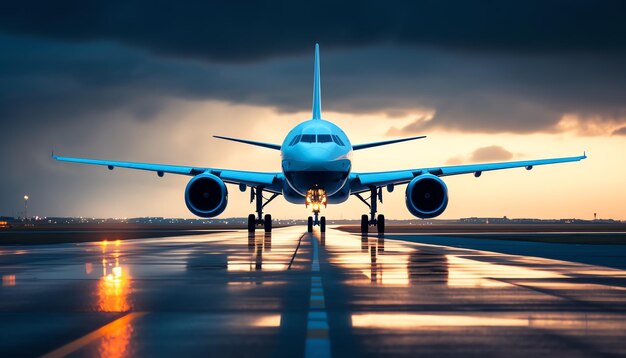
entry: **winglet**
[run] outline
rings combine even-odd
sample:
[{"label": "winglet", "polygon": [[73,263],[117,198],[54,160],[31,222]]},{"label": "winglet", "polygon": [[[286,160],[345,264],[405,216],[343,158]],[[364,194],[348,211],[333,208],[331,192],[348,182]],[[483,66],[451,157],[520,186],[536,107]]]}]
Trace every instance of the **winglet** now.
[{"label": "winglet", "polygon": [[313,98],[312,113],[312,119],[321,119],[321,99],[320,76],[320,71],[319,48],[319,44],[316,43],[315,48],[314,78]]},{"label": "winglet", "polygon": [[587,158],[586,153],[586,151],[584,151],[583,154],[583,159],[586,159]]}]

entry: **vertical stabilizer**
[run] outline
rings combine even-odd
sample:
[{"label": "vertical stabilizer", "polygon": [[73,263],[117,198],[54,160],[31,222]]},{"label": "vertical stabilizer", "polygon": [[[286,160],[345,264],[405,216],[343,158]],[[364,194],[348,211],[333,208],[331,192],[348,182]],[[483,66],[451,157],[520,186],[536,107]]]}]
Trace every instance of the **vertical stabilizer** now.
[{"label": "vertical stabilizer", "polygon": [[321,119],[321,100],[320,77],[320,71],[319,48],[319,44],[316,43],[315,48],[315,53],[314,76],[313,101],[312,110],[312,119]]}]

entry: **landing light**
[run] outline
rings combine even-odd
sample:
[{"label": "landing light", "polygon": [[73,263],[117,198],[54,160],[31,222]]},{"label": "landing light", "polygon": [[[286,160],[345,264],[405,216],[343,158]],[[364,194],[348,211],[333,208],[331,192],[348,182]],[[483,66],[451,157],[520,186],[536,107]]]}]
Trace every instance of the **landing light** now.
[{"label": "landing light", "polygon": [[306,207],[311,204],[314,212],[319,212],[322,205],[327,206],[327,197],[324,189],[320,188],[311,189],[307,190],[305,201]]}]

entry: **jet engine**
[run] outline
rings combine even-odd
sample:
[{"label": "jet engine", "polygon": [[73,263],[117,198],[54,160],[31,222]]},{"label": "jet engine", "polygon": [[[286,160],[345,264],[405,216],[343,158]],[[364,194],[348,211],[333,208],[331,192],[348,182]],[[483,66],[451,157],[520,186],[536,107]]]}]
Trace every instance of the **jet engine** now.
[{"label": "jet engine", "polygon": [[192,178],[187,185],[185,191],[185,202],[189,210],[194,214],[198,216],[207,218],[217,216],[223,212],[227,206],[228,196],[227,188],[224,182],[216,176],[211,174],[201,174]]},{"label": "jet engine", "polygon": [[408,210],[415,216],[424,219],[433,218],[443,213],[447,206],[448,202],[447,186],[439,177],[429,174],[425,174],[416,177],[409,183],[406,189],[406,194],[405,199]]}]

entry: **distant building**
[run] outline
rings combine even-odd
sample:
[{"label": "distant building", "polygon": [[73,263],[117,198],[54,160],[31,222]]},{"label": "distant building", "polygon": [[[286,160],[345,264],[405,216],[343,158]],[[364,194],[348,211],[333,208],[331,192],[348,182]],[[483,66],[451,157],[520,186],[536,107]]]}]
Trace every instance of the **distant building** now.
[{"label": "distant building", "polygon": [[2,216],[1,218],[0,216],[0,229],[5,229],[10,228],[14,226],[15,219],[11,217],[6,217]]},{"label": "distant building", "polygon": [[511,223],[511,220],[506,217],[508,216],[503,216],[505,217],[497,218],[481,218],[477,217],[463,218],[459,219],[460,224],[461,223],[470,224],[506,224]]}]

